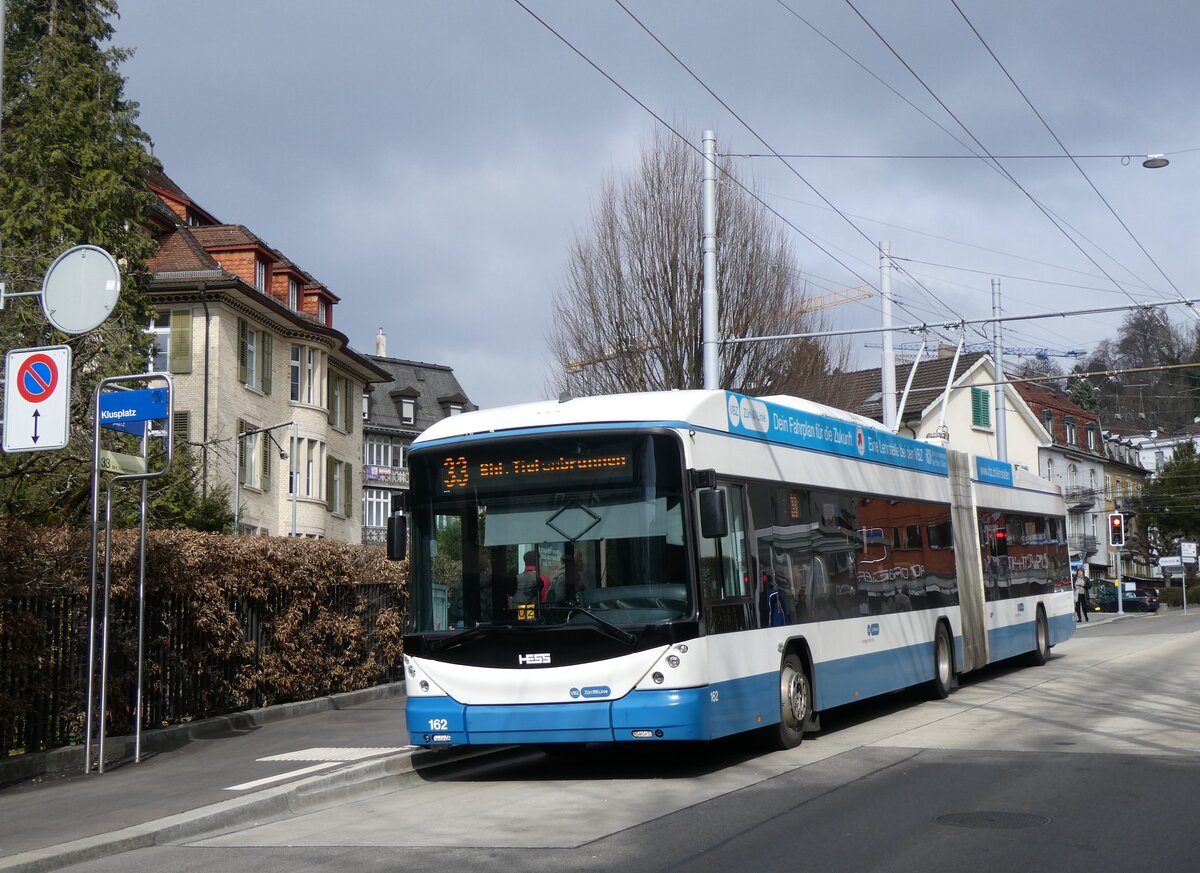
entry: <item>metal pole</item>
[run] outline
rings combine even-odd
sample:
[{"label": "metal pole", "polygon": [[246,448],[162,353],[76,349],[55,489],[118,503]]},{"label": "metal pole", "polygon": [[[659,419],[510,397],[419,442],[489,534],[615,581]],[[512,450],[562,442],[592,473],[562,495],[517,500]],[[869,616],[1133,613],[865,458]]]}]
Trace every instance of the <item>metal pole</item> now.
[{"label": "metal pole", "polygon": [[1180,543],[1181,573],[1181,591],[1183,612],[1186,614],[1187,610],[1186,573],[1186,564],[1184,563],[1183,548],[1183,543],[1182,539]]},{"label": "metal pole", "polygon": [[[140,763],[140,747],[142,730],[143,708],[144,623],[146,546],[147,532],[147,480],[143,479],[141,484],[139,545],[138,611],[137,618],[137,655],[135,701],[135,728],[134,763]],[[146,471],[149,471],[148,458],[148,426],[143,423],[142,456]]]},{"label": "metal pole", "polygon": [[106,488],[105,509],[105,542],[103,612],[101,636],[101,659],[98,743],[98,772],[103,774],[105,767],[104,750],[107,725],[106,712],[106,696],[108,657],[108,639],[110,604],[110,588],[112,537],[112,497],[114,480],[110,480]]},{"label": "metal pole", "polygon": [[235,459],[234,468],[235,480],[234,503],[233,525],[232,536],[237,537],[239,532],[240,488],[241,446],[244,435],[240,433],[235,436]]},{"label": "metal pole", "polygon": [[297,454],[298,444],[298,425],[296,421],[291,421],[291,427],[292,431],[291,440],[290,466],[291,470],[290,490],[291,494],[291,535],[294,539],[297,535],[297,510],[298,476],[299,471]]},{"label": "metal pole", "polygon": [[1001,318],[1000,283],[997,279],[991,279],[993,316],[996,320],[993,324],[994,359],[997,383],[994,396],[995,406],[995,427],[997,460],[1007,461],[1006,416],[1006,411],[1003,366],[1003,346],[1001,322],[997,319]]},{"label": "metal pole", "polygon": [[1116,559],[1117,577],[1117,589],[1116,594],[1117,598],[1116,609],[1116,614],[1124,614],[1123,603],[1124,590],[1122,578],[1122,565],[1121,546],[1117,547]]},{"label": "metal pole", "polygon": [[96,612],[99,508],[99,482],[100,470],[99,463],[100,439],[99,404],[103,381],[94,391],[93,414],[94,418],[93,435],[92,497],[91,516],[89,601],[88,622],[86,695],[85,716],[85,748],[84,773],[90,775],[92,764],[92,739],[94,688]]},{"label": "metal pole", "polygon": [[895,363],[892,328],[893,320],[893,307],[891,277],[890,242],[882,240],[879,244],[880,254],[881,307],[883,331],[882,342],[883,348],[881,358],[881,384],[884,427],[894,433],[897,431],[897,406],[895,372]]},{"label": "metal pole", "polygon": [[702,307],[703,387],[709,391],[720,387],[717,278],[716,207],[716,153],[715,132],[707,129],[703,134],[704,163],[703,172],[703,213],[702,264],[703,272]]}]

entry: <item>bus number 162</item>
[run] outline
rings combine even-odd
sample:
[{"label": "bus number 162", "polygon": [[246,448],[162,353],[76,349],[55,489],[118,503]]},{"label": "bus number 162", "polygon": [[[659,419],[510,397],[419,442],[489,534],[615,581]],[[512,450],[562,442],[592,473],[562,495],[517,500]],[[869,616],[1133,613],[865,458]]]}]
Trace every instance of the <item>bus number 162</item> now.
[{"label": "bus number 162", "polygon": [[444,731],[448,730],[448,723],[447,719],[430,719],[428,723],[429,729],[433,731]]}]

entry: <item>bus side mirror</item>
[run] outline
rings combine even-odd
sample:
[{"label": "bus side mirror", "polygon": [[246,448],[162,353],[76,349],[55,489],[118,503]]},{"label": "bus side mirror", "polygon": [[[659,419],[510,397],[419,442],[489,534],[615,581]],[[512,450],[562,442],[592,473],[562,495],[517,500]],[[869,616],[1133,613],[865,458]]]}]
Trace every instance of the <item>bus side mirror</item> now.
[{"label": "bus side mirror", "polygon": [[698,492],[699,498],[701,535],[706,538],[713,539],[725,537],[728,533],[728,521],[724,493],[718,489],[706,489]]},{"label": "bus side mirror", "polygon": [[387,548],[387,559],[395,561],[404,560],[406,556],[408,535],[407,526],[407,517],[401,513],[396,512],[388,517],[387,522],[386,540]]}]

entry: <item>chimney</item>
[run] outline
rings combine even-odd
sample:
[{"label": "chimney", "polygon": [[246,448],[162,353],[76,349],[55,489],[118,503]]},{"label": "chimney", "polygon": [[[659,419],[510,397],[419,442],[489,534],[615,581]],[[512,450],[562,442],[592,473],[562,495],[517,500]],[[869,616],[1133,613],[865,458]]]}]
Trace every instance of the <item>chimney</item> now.
[{"label": "chimney", "polygon": [[386,336],[382,327],[380,327],[375,339],[375,355],[381,357],[386,357]]}]

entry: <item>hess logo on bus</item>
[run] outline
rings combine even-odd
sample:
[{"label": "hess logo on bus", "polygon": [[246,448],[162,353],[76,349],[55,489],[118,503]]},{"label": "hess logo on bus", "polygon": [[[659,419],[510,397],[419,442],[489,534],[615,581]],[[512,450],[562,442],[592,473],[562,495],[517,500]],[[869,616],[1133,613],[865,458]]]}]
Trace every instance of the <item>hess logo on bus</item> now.
[{"label": "hess logo on bus", "polygon": [[518,655],[518,665],[545,665],[551,663],[551,657],[550,653],[531,653]]}]

